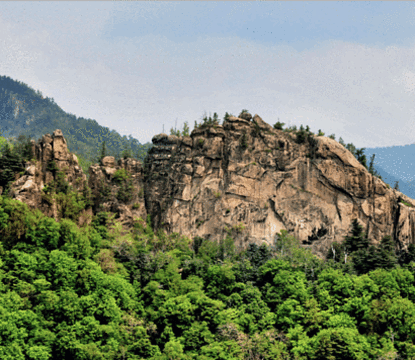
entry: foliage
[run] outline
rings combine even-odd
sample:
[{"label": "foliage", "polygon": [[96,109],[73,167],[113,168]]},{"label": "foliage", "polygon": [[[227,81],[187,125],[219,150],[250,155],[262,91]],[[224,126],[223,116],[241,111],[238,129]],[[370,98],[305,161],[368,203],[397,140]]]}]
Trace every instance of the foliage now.
[{"label": "foliage", "polygon": [[244,150],[248,147],[247,136],[246,131],[243,131],[243,132],[240,138],[239,143],[241,149]]},{"label": "foliage", "polygon": [[273,126],[275,128],[273,129],[282,130],[283,130],[283,125],[284,127],[285,123],[280,122],[278,118],[277,124],[276,122]]},{"label": "foliage", "polygon": [[375,171],[374,164],[375,154],[371,154],[373,155],[371,156],[368,170],[373,176],[376,176],[380,178],[381,180],[382,178],[376,170]]},{"label": "foliage", "polygon": [[[386,236],[373,253],[360,225],[352,221],[351,233],[342,245],[334,245],[335,251],[326,262],[316,258],[285,230],[278,232],[273,246],[249,244],[246,249],[237,248],[231,235],[218,242],[197,237],[191,240],[176,233],[168,234],[161,230],[153,231],[150,218],[138,220],[130,233],[124,234],[114,216],[104,212],[98,213],[90,225],[79,228],[72,219],[64,218],[59,222],[27,207],[24,203],[0,196],[0,314],[1,358],[27,358],[50,359],[92,358],[107,359],[211,359],[379,359],[398,355],[405,359],[414,356],[413,350],[415,318],[415,268],[411,263],[415,258],[415,246],[411,246],[396,262],[394,241]],[[357,254],[363,250],[367,256],[375,254],[374,261],[367,257],[365,263],[377,265],[359,276]],[[347,266],[352,263],[357,267],[351,272]],[[349,257],[344,265],[344,253]]]},{"label": "foliage", "polygon": [[231,115],[231,113],[230,115],[227,111],[224,116],[223,122],[229,121],[228,120]]},{"label": "foliage", "polygon": [[33,156],[31,148],[30,138],[24,135],[20,135],[17,139],[0,137],[0,186],[7,190],[11,182],[15,180],[15,175],[24,171],[26,162],[31,160]]},{"label": "foliage", "polygon": [[100,163],[101,163],[102,159],[107,156],[106,142],[104,141],[103,140],[101,147],[101,152],[97,162]]}]

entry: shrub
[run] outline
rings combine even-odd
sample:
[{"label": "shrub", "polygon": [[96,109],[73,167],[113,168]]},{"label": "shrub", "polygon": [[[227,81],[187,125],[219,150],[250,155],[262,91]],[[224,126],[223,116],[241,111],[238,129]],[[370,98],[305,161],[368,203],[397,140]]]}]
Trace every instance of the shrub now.
[{"label": "shrub", "polygon": [[133,158],[133,154],[131,149],[126,149],[124,150],[123,150],[121,154],[121,158],[125,159],[129,158]]},{"label": "shrub", "polygon": [[284,127],[285,123],[283,123],[279,121],[273,125],[274,129],[279,130],[283,130],[283,125]]},{"label": "shrub", "polygon": [[113,179],[118,183],[120,183],[128,179],[129,175],[126,171],[125,169],[121,168],[122,169],[118,169],[114,174]]},{"label": "shrub", "polygon": [[299,133],[298,131],[297,136],[297,143],[304,143],[306,139],[307,133],[307,132],[304,128],[302,124],[300,127]]},{"label": "shrub", "polygon": [[60,214],[59,218],[64,218],[69,219],[73,221],[77,221],[80,214],[86,207],[86,203],[84,199],[82,194],[71,191],[73,192],[66,194],[62,193],[58,193],[55,195],[56,201]]},{"label": "shrub", "polygon": [[132,207],[133,209],[137,209],[140,208],[141,203],[140,205],[140,203],[135,203]]},{"label": "shrub", "polygon": [[217,198],[220,198],[221,197],[221,193],[219,192],[215,192],[214,196]]},{"label": "shrub", "polygon": [[322,129],[319,129],[318,132],[317,136],[323,136],[326,134],[320,130]]},{"label": "shrub", "polygon": [[246,132],[245,130],[240,138],[240,148],[242,149],[246,149],[248,145],[247,141],[247,137]]},{"label": "shrub", "polygon": [[413,206],[409,203],[400,198],[399,197],[399,202],[400,202],[409,207],[411,207]]},{"label": "shrub", "polygon": [[129,181],[130,182],[125,182],[121,184],[117,194],[116,197],[118,200],[124,203],[127,203],[132,200],[133,196],[133,192],[134,188],[131,182]]}]

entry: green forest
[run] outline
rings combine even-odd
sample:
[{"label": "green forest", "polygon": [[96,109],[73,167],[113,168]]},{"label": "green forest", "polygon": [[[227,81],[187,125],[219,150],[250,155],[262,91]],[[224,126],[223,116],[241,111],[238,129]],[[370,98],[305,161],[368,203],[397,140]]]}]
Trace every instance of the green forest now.
[{"label": "green forest", "polygon": [[[387,236],[377,245],[371,243],[356,219],[350,225],[350,232],[341,244],[334,243],[324,259],[317,258],[296,239],[283,230],[276,236],[273,244],[249,244],[247,249],[237,248],[230,234],[218,242],[196,237],[191,239],[176,233],[169,234],[152,228],[150,215],[145,219],[137,219],[129,234],[124,234],[113,213],[96,212],[90,225],[78,226],[78,218],[82,210],[92,206],[90,191],[74,192],[63,177],[57,176],[55,182],[45,187],[45,195],[53,195],[64,205],[57,221],[4,194],[0,199],[0,358],[13,360],[34,359],[151,359],[155,360],[198,359],[308,359],[312,360],[359,359],[415,359],[415,247],[411,244],[407,251],[398,251],[391,237]],[[21,137],[16,141],[3,138],[0,169],[6,182],[23,168],[25,161],[31,156],[27,138]],[[296,138],[298,142],[307,141],[309,129],[300,128]],[[200,126],[216,126],[207,117]],[[355,157],[366,163],[360,152],[355,151]]]},{"label": "green forest", "polygon": [[[322,261],[300,245],[299,241],[282,229],[271,246],[250,244],[246,250],[236,248],[230,235],[219,242],[198,238],[189,239],[176,233],[168,235],[163,230],[153,231],[150,218],[137,220],[129,234],[121,236],[121,227],[110,213],[98,212],[89,226],[76,226],[76,213],[70,212],[58,222],[16,200],[0,195],[0,359],[28,359],[333,359],[415,359],[415,263],[415,253],[413,245],[405,252],[396,253],[390,237],[385,237],[379,246],[372,245],[356,221],[351,224],[350,234],[341,245],[336,244]],[[78,203],[88,206],[87,202],[78,199]]]}]

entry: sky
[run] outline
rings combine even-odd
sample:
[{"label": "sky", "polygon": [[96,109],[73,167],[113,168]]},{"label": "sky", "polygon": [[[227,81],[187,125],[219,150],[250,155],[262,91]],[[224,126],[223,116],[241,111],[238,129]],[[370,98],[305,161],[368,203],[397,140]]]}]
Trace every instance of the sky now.
[{"label": "sky", "polygon": [[172,127],[182,128],[186,120],[192,130],[195,120],[200,122],[204,114],[217,113],[222,119],[226,111],[237,116],[243,108],[272,125],[279,120],[289,126],[308,125],[314,133],[319,129],[360,147],[370,148],[411,144],[415,142],[415,2],[365,2],[301,1],[269,2],[225,1],[221,2],[99,1],[48,2],[0,1],[0,74],[23,82],[53,99],[65,111],[80,117],[95,119],[100,125],[116,130],[122,135],[131,135],[142,143],[150,142],[153,136],[162,132],[169,133]]}]

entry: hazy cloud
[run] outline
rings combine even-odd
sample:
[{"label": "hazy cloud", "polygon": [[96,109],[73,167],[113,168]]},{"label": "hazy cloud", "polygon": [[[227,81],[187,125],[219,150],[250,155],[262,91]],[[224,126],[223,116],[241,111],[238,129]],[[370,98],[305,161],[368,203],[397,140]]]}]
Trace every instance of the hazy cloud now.
[{"label": "hazy cloud", "polygon": [[[211,29],[210,18],[201,16],[203,8],[210,14],[220,11],[220,4],[187,5],[180,3],[153,3],[149,5],[103,2],[36,3],[2,3],[0,19],[0,73],[24,82],[54,99],[66,111],[83,117],[96,119],[99,123],[126,135],[131,134],[142,142],[150,141],[152,136],[162,131],[163,123],[166,132],[174,125],[176,118],[180,129],[185,120],[193,127],[194,120],[200,120],[202,114],[217,111],[222,118],[226,111],[236,114],[244,108],[258,114],[271,125],[279,119],[289,125],[309,125],[312,131],[323,130],[327,135],[334,133],[359,147],[391,146],[413,143],[415,134],[413,105],[415,85],[414,46],[409,40],[403,45],[380,45],[373,40],[371,44],[333,38],[328,31],[325,39],[314,41],[314,45],[299,49],[293,44],[264,41],[240,33],[240,22],[246,21],[253,6],[250,2],[238,8],[226,5],[229,21],[218,30]],[[206,26],[212,30],[204,32],[198,29],[196,38],[171,35],[167,24],[159,24],[164,30],[155,30],[159,23],[175,15],[191,17],[194,25]],[[389,16],[376,12],[372,20],[364,25],[374,31],[377,25],[387,23],[390,28],[396,23],[399,6],[397,11]],[[171,32],[179,31],[183,18],[174,18],[171,24]],[[124,36],[119,24],[123,18],[131,26]],[[289,12],[274,19],[290,23]],[[268,13],[260,16],[272,19],[272,8],[267,4]],[[308,19],[304,27],[312,28],[312,20]],[[292,16],[296,23],[300,22],[294,12]],[[273,27],[264,21],[264,29]],[[191,9],[196,14],[186,13],[186,8]],[[232,32],[233,23],[239,30]],[[248,28],[256,22],[248,22]],[[136,30],[134,23],[141,24]],[[306,9],[300,14],[305,17]]]}]

